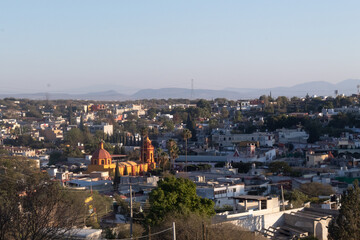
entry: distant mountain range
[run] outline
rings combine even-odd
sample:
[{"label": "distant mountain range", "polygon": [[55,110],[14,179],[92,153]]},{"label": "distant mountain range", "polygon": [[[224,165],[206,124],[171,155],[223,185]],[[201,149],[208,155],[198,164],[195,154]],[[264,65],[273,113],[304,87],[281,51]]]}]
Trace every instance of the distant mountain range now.
[{"label": "distant mountain range", "polygon": [[[257,89],[245,88],[226,88],[222,90],[194,89],[193,97],[190,89],[182,88],[143,89],[131,94],[120,93],[116,90],[102,91],[103,88],[97,92],[81,93],[76,93],[76,90],[70,91],[69,89],[68,93],[43,93],[21,94],[0,94],[0,98],[8,97],[34,99],[48,99],[52,100],[59,99],[70,100],[68,99],[81,100],[97,100],[102,101],[106,100],[113,101],[134,100],[141,99],[159,99],[180,98],[189,99],[192,97],[196,99],[206,99],[225,98],[234,100],[241,99],[246,99],[257,98],[262,95],[266,94],[267,95],[271,94],[273,97],[282,96],[292,97],[293,96],[303,97],[307,94],[321,96],[334,96],[334,91],[337,90],[339,94],[351,95],[352,94],[357,93],[357,85],[360,85],[360,79],[349,79],[338,83],[334,84],[328,82],[320,81],[309,82],[300,84],[290,87],[281,87]],[[127,88],[128,92],[133,92],[135,88]],[[115,87],[111,89],[116,89]]]},{"label": "distant mountain range", "polygon": [[276,97],[279,96],[285,96],[290,97],[294,96],[303,97],[308,94],[311,96],[315,95],[320,96],[335,96],[335,90],[338,90],[339,94],[351,95],[352,94],[357,93],[357,85],[360,85],[360,79],[348,79],[335,84],[323,81],[316,81],[299,84],[295,85],[291,87],[279,87],[263,89],[247,89],[227,88],[226,90],[236,91],[243,94],[244,98],[251,98],[255,96],[260,96],[264,94],[271,94]]},{"label": "distant mountain range", "polygon": [[12,97],[15,98],[21,98],[39,100],[47,100],[45,99],[54,100],[60,100],[58,99],[67,100],[83,100],[112,101],[118,101],[130,99],[128,95],[122,94],[112,90],[109,91],[99,92],[95,92],[83,94],[69,93],[42,93],[20,94],[0,94],[0,98]]}]

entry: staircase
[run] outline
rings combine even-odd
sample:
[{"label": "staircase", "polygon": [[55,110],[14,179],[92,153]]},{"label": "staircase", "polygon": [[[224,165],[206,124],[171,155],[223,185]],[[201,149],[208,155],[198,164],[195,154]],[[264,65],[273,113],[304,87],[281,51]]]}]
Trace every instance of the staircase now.
[{"label": "staircase", "polygon": [[293,240],[302,238],[308,236],[308,232],[302,230],[298,228],[286,224],[280,227],[269,227],[268,229],[264,229],[260,231],[261,235],[262,235],[267,238],[271,239],[282,240]]}]

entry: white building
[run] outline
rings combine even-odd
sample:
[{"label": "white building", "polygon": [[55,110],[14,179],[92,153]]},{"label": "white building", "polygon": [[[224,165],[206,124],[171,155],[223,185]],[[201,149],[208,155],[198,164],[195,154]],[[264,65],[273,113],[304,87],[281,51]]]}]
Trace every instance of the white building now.
[{"label": "white building", "polygon": [[245,194],[245,187],[244,183],[238,183],[240,184],[235,184],[233,185],[227,184],[211,186],[201,186],[196,189],[197,195],[201,196],[201,197],[213,200],[215,202],[215,206],[217,206],[221,207],[225,205],[232,205],[233,201],[232,197],[236,197]]},{"label": "white building", "polygon": [[124,107],[119,107],[115,108],[115,114],[120,115],[118,114],[123,114],[127,112],[131,112],[136,114],[138,116],[142,116],[146,114],[146,111],[143,109],[141,104],[139,105],[133,104],[131,104]]},{"label": "white building", "polygon": [[89,129],[92,134],[94,134],[97,132],[95,131],[100,131],[110,136],[113,135],[113,125],[111,125],[107,123],[103,123],[100,125],[93,125],[89,126]]},{"label": "white building", "polygon": [[287,129],[283,128],[281,129],[277,129],[276,132],[278,133],[279,137],[279,143],[285,143],[283,144],[290,143],[306,143],[308,138],[309,138],[309,134],[307,134],[304,130],[299,128],[295,129]]},{"label": "white building", "polygon": [[219,144],[219,146],[224,147],[231,147],[241,142],[250,141],[255,141],[259,142],[259,145],[265,147],[272,147],[275,142],[275,137],[273,133],[263,132],[258,132],[250,134],[233,134],[228,130],[216,130],[212,135],[212,142],[215,143]]},{"label": "white building", "polygon": [[245,152],[240,152],[236,150],[234,153],[227,156],[227,162],[241,162],[245,163],[250,162],[269,162],[276,158],[276,149],[272,148],[270,149],[261,149],[257,150],[253,149],[249,149]]}]

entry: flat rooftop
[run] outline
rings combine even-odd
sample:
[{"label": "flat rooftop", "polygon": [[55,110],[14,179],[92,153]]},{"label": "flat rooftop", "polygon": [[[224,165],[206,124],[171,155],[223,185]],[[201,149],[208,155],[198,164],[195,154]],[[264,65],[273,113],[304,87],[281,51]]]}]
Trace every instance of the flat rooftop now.
[{"label": "flat rooftop", "polygon": [[270,198],[270,197],[265,196],[249,195],[243,195],[239,196],[232,197],[233,199],[244,200],[258,200],[256,201],[266,200]]}]

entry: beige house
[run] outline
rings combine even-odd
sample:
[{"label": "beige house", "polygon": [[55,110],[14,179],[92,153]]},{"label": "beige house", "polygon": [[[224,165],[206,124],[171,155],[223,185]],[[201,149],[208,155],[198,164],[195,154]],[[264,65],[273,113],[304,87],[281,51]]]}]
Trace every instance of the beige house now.
[{"label": "beige house", "polygon": [[306,167],[312,167],[316,166],[320,164],[326,159],[329,157],[328,153],[315,153],[314,151],[310,151],[306,153]]},{"label": "beige house", "polygon": [[23,147],[5,146],[1,149],[3,149],[9,152],[14,156],[20,156],[31,157],[35,157],[36,153],[35,150],[27,147]]}]

